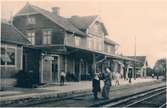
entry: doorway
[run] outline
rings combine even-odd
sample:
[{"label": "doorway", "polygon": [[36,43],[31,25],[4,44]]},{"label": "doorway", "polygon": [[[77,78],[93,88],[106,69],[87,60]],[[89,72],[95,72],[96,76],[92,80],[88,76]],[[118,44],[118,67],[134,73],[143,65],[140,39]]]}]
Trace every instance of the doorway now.
[{"label": "doorway", "polygon": [[52,64],[52,81],[54,82],[58,82],[59,80],[58,66],[58,56],[51,56],[53,57]]}]

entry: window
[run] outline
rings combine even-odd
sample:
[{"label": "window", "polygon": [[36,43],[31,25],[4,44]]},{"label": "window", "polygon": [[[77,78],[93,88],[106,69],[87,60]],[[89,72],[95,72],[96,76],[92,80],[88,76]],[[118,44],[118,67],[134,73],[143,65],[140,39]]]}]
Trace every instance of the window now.
[{"label": "window", "polygon": [[80,46],[80,37],[75,36],[75,46],[78,47]]},{"label": "window", "polygon": [[102,42],[100,38],[94,38],[94,49],[101,51],[102,49]]},{"label": "window", "polygon": [[94,40],[94,49],[97,49],[97,45],[96,38],[92,39]]},{"label": "window", "polygon": [[102,51],[103,51],[103,40],[101,38],[99,41],[99,50]]},{"label": "window", "polygon": [[1,48],[1,65],[5,65],[5,55],[6,57],[5,52],[6,52],[5,48]]},{"label": "window", "polygon": [[1,65],[15,65],[15,63],[16,65],[15,60],[16,62],[15,57],[16,59],[15,54],[15,49],[13,48],[9,48],[1,47],[1,58],[0,56],[1,61]]},{"label": "window", "polygon": [[109,54],[111,50],[109,49],[111,49],[109,45],[107,45],[107,51]]},{"label": "window", "polygon": [[88,47],[89,49],[93,49],[93,43],[92,38],[88,38]]},{"label": "window", "polygon": [[28,40],[32,43],[30,44],[35,45],[35,32],[27,32]]},{"label": "window", "polygon": [[112,45],[110,49],[111,51],[110,52],[114,54],[115,52],[115,47],[113,46]]},{"label": "window", "polygon": [[97,50],[101,51],[102,49],[102,40],[99,38],[97,38]]},{"label": "window", "polygon": [[36,24],[36,22],[35,17],[30,16],[28,17],[27,18],[27,24]]},{"label": "window", "polygon": [[10,60],[8,61],[7,62],[8,65],[15,65],[15,49],[13,48],[7,48],[7,54]]},{"label": "window", "polygon": [[43,44],[51,44],[51,38],[52,34],[51,30],[44,30],[43,33]]}]

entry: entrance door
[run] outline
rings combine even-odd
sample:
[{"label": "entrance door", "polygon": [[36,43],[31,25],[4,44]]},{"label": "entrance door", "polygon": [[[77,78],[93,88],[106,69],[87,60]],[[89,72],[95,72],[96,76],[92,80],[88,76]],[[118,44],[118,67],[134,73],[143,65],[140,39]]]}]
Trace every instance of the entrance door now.
[{"label": "entrance door", "polygon": [[53,82],[58,82],[58,56],[53,56],[54,59],[52,61],[52,78]]},{"label": "entrance door", "polygon": [[27,54],[25,52],[23,55],[23,71],[25,72],[29,71],[27,69]]},{"label": "entrance door", "polygon": [[43,77],[42,80],[43,83],[51,83],[52,81],[52,75],[51,64],[51,60],[49,60],[49,57],[51,56],[46,56],[43,58],[42,69],[43,67],[42,72],[43,70],[42,77]]}]

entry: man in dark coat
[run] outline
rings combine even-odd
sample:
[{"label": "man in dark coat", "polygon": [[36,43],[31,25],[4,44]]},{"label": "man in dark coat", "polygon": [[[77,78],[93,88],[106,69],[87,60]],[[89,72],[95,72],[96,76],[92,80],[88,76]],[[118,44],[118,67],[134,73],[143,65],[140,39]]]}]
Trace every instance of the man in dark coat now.
[{"label": "man in dark coat", "polygon": [[94,95],[94,98],[97,99],[98,99],[98,92],[102,91],[101,90],[100,85],[100,81],[98,73],[96,73],[94,78],[93,79],[92,84],[93,90],[92,91]]},{"label": "man in dark coat", "polygon": [[132,70],[130,69],[128,74],[129,82],[130,83],[131,83],[132,75]]},{"label": "man in dark coat", "polygon": [[106,68],[106,71],[104,73],[104,80],[103,78],[104,82],[104,85],[102,93],[102,95],[105,99],[109,99],[110,88],[111,86],[112,74],[109,68]]}]

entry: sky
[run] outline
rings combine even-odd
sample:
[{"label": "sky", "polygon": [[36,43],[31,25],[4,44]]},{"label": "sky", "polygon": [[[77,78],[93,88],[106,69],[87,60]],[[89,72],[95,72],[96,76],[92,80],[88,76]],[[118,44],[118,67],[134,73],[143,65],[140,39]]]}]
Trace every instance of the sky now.
[{"label": "sky", "polygon": [[134,55],[134,51],[135,39],[136,37],[136,55],[141,56],[147,56],[147,59],[150,66],[153,67],[157,59],[163,58],[167,58],[167,1],[163,0],[106,0],[57,0],[53,1],[45,0],[16,0],[18,1],[10,0],[2,0],[1,5],[1,19],[10,19],[10,17],[14,15],[28,2],[32,4],[51,11],[51,7],[60,7],[60,15],[65,17],[69,17],[75,15],[81,16],[98,15],[100,16],[109,34],[110,39],[115,41],[121,45],[118,50],[120,54],[127,55]]}]

